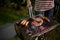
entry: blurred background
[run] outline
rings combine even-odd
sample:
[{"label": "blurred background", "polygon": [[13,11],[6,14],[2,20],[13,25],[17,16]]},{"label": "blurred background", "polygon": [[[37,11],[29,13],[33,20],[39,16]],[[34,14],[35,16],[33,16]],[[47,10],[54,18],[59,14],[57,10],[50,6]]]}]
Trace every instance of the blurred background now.
[{"label": "blurred background", "polygon": [[[23,18],[26,18],[28,15],[28,11],[26,5],[26,0],[0,0],[0,40],[19,40],[21,39],[17,36],[16,35],[15,29],[14,26],[15,21],[19,20]],[[47,33],[46,38],[46,40],[60,40],[60,27],[59,25],[56,29],[49,33]],[[54,15],[53,19],[59,22],[60,24],[60,0],[55,0],[55,6]]]}]

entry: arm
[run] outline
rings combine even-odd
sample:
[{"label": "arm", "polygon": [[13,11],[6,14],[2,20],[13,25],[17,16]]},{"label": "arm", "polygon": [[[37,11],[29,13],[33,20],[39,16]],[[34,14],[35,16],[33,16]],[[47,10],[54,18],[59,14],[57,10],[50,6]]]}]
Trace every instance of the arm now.
[{"label": "arm", "polygon": [[31,5],[31,1],[29,0],[27,0],[27,7],[30,7]]}]

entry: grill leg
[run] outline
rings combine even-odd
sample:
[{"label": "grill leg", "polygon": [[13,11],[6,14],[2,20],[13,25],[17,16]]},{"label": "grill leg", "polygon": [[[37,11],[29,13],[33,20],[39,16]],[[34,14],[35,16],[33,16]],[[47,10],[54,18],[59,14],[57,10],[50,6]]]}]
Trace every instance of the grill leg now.
[{"label": "grill leg", "polygon": [[40,36],[39,35],[38,40],[45,40],[45,34],[44,34]]},{"label": "grill leg", "polygon": [[34,39],[37,40],[38,40],[38,36]]},{"label": "grill leg", "polygon": [[45,40],[45,34],[43,34],[41,38],[41,40]]}]

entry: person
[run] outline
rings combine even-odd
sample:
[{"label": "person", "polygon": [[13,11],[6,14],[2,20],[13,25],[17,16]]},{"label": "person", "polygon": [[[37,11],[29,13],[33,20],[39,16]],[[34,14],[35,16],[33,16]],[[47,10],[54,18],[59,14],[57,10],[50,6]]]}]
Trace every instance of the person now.
[{"label": "person", "polygon": [[[50,19],[51,20],[52,20],[54,11],[54,0],[35,0],[35,4],[33,8],[34,8],[35,12],[35,15],[43,15]],[[27,7],[33,6],[32,5],[30,0],[27,0]],[[39,40],[38,37],[36,38]],[[40,38],[40,37],[39,36],[39,38]]]},{"label": "person", "polygon": [[35,3],[31,3],[31,1],[29,0],[27,0],[27,7],[33,6],[31,5],[34,4],[34,7],[33,7],[35,11],[35,15],[40,15],[38,14],[43,15],[47,17],[52,20],[54,11],[54,0],[35,0]]}]

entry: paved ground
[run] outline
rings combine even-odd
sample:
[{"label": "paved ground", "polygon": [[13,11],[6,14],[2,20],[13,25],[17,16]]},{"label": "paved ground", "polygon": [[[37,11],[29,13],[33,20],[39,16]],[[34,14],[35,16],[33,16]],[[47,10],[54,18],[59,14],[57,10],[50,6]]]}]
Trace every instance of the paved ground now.
[{"label": "paved ground", "polygon": [[14,27],[14,23],[9,23],[7,24],[6,24],[2,26],[0,26],[1,27],[0,30],[0,40],[5,40],[12,37],[16,35],[16,33]]}]

